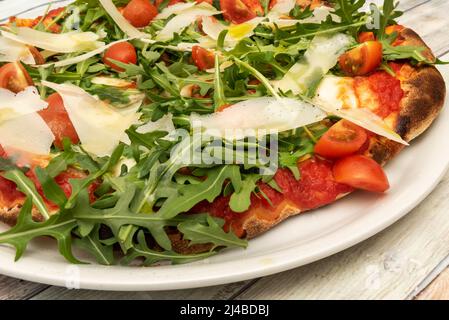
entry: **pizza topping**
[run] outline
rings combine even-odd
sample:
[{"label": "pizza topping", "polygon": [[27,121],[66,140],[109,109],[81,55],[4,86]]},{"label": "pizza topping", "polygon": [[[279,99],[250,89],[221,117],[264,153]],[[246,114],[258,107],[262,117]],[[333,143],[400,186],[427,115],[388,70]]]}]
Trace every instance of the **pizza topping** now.
[{"label": "pizza topping", "polygon": [[35,64],[35,59],[30,49],[30,47],[22,43],[16,42],[6,38],[0,35],[0,62],[13,62],[20,61],[26,64]]},{"label": "pizza topping", "polygon": [[353,155],[341,159],[336,162],[333,168],[333,174],[336,181],[350,186],[359,189],[375,192],[384,192],[389,189],[389,183],[385,173],[380,165],[372,159],[362,155]]},{"label": "pizza topping", "polygon": [[133,124],[137,123],[139,116],[136,112],[140,105],[141,101],[133,106],[126,113],[122,113],[104,102],[93,97],[80,88],[73,85],[66,84],[60,85],[44,81],[44,85],[58,92],[62,98],[66,110],[80,140],[83,146],[87,151],[99,156],[105,156],[110,155],[120,141],[126,140],[125,130]]},{"label": "pizza topping", "polygon": [[190,118],[193,126],[198,125],[207,130],[206,133],[215,136],[221,136],[229,138],[240,139],[247,136],[256,134],[258,130],[266,130],[268,135],[268,130],[274,130],[281,132],[293,129],[315,123],[325,118],[326,114],[320,109],[308,103],[301,101],[288,98],[275,98],[263,97],[240,102],[231,106],[225,108],[221,108],[222,111],[204,116],[193,114]]},{"label": "pizza topping", "polygon": [[258,0],[220,0],[220,7],[223,12],[223,15],[226,20],[235,24],[243,23],[254,18],[258,16],[263,15],[264,11],[261,4]]},{"label": "pizza topping", "polygon": [[215,63],[215,58],[213,52],[210,51],[199,46],[193,46],[192,51],[192,58],[195,64],[198,68],[200,70],[205,70],[213,68]]},{"label": "pizza topping", "polygon": [[58,34],[48,33],[24,27],[19,27],[14,29],[14,32],[1,31],[1,35],[4,37],[14,41],[50,51],[61,53],[70,53],[82,51],[91,51],[104,45],[104,43],[99,41],[100,36],[92,32],[79,32],[75,31],[68,33]]},{"label": "pizza topping", "polygon": [[15,93],[17,93],[34,84],[32,79],[20,62],[12,62],[4,65],[0,68],[0,88],[7,89]]},{"label": "pizza topping", "polygon": [[19,117],[15,117],[6,121],[0,122],[0,143],[10,157],[17,152],[25,151],[26,152],[37,155],[48,155],[51,147],[55,138],[53,134],[45,122],[37,113],[33,112]]},{"label": "pizza topping", "polygon": [[123,11],[123,15],[134,27],[141,28],[146,26],[157,16],[158,12],[156,7],[147,0],[131,0],[126,6]]},{"label": "pizza topping", "polygon": [[346,120],[341,120],[332,126],[320,139],[315,146],[315,153],[327,158],[338,158],[352,154],[358,151],[365,143],[367,139],[366,131],[362,128]]},{"label": "pizza topping", "polygon": [[[191,7],[183,10],[177,14],[167,22],[163,29],[159,31],[155,39],[161,41],[166,41],[172,39],[175,33],[181,33],[183,30],[194,22],[195,22],[198,17],[206,17],[216,15],[220,13],[211,5],[205,2],[202,2]],[[165,16],[164,11],[155,18],[158,19]],[[176,6],[177,5],[172,6],[164,10],[170,10],[170,8]],[[180,6],[183,4],[176,4]]]},{"label": "pizza topping", "polygon": [[[382,92],[377,89],[385,86],[377,82],[385,76],[373,75],[373,78],[344,78],[333,76],[326,76],[318,87],[316,96],[314,100],[315,104],[327,112],[350,121],[367,130],[407,146],[407,142],[402,139],[394,130],[394,124],[387,122],[376,113],[382,114],[394,112],[399,107],[398,98],[402,89],[398,89],[396,81],[387,81],[387,86],[393,84],[386,92]],[[391,98],[393,102],[388,102],[385,106],[381,105],[379,101],[384,101]],[[391,107],[391,103],[396,103],[395,107]],[[389,97],[389,93],[395,96]],[[377,83],[373,84],[374,80]]]},{"label": "pizza topping", "polygon": [[98,0],[104,9],[117,25],[127,36],[132,38],[145,37],[146,35],[137,29],[118,11],[117,7],[113,4],[112,0]]},{"label": "pizza topping", "polygon": [[121,42],[115,44],[107,49],[104,55],[103,60],[105,64],[109,66],[113,69],[120,72],[124,71],[124,69],[116,65],[112,60],[115,60],[125,64],[137,64],[137,56],[136,51],[133,45],[128,42]]},{"label": "pizza topping", "polygon": [[68,138],[73,144],[77,144],[79,141],[79,139],[75,129],[68,115],[61,97],[58,93],[54,93],[47,98],[48,106],[46,109],[39,111],[39,114],[43,119],[51,130],[55,137],[54,143],[56,147],[63,149],[63,139]]},{"label": "pizza topping", "polygon": [[357,76],[365,75],[377,69],[380,65],[382,61],[382,44],[377,41],[366,41],[361,44],[355,48],[341,55],[339,59],[339,63],[341,68],[347,75]]},{"label": "pizza topping", "polygon": [[[378,71],[366,77],[356,77],[354,84],[357,95],[364,105],[371,109],[375,113],[382,118],[386,118],[393,113],[397,113],[400,108],[400,103],[404,95],[404,91],[402,90],[400,80],[383,71]],[[368,101],[364,102],[363,97],[368,92],[372,94],[375,101],[370,105]]]},{"label": "pizza topping", "polygon": [[291,67],[281,80],[275,82],[275,87],[279,90],[286,92],[290,90],[295,94],[304,93],[319,82],[326,73],[337,64],[340,54],[350,45],[350,39],[347,35],[341,34],[336,34],[332,36],[317,36],[313,39],[303,57],[300,61]]}]

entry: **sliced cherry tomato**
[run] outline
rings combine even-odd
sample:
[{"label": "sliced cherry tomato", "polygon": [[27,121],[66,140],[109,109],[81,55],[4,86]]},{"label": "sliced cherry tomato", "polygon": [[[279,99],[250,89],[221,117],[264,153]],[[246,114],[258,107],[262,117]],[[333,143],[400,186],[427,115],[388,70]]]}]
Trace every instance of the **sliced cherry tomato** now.
[{"label": "sliced cherry tomato", "polygon": [[35,61],[35,64],[40,65],[45,63],[45,59],[40,52],[40,51],[33,46],[28,46],[29,49]]},{"label": "sliced cherry tomato", "polygon": [[0,68],[0,88],[4,88],[9,90],[15,93],[17,93],[25,89],[26,87],[34,85],[33,80],[25,69],[20,62],[12,62],[4,65]]},{"label": "sliced cherry tomato", "polygon": [[64,137],[68,138],[75,144],[79,142],[79,138],[75,129],[70,119],[64,106],[63,100],[59,94],[55,93],[47,97],[48,107],[38,112],[43,119],[47,124],[53,133],[55,137],[54,143],[58,148],[62,148],[62,141]]},{"label": "sliced cherry tomato", "polygon": [[154,18],[158,13],[157,8],[148,0],[131,0],[125,8],[123,12],[123,16],[135,27],[146,27]]},{"label": "sliced cherry tomato", "polygon": [[381,166],[375,160],[363,155],[352,155],[339,160],[334,165],[333,170],[333,174],[336,181],[350,186],[359,189],[375,192],[384,192],[389,189],[389,184],[387,176]]},{"label": "sliced cherry tomato", "polygon": [[358,41],[359,43],[363,43],[369,41],[376,41],[375,36],[373,32],[360,32],[358,36]]},{"label": "sliced cherry tomato", "polygon": [[115,70],[120,72],[124,71],[124,69],[114,64],[110,59],[116,60],[126,64],[137,64],[137,54],[135,49],[133,45],[127,42],[121,42],[116,44],[115,44],[108,48],[105,53],[103,58],[103,62]]},{"label": "sliced cherry tomato", "polygon": [[195,64],[198,68],[200,70],[206,70],[214,67],[215,63],[215,59],[214,54],[210,51],[199,46],[196,45],[192,47],[192,58]]},{"label": "sliced cherry tomato", "polygon": [[332,126],[318,141],[315,146],[315,153],[327,158],[338,158],[350,155],[355,153],[363,146],[367,139],[367,135],[366,130],[346,120],[341,120]]},{"label": "sliced cherry tomato", "polygon": [[259,0],[220,0],[220,6],[223,13],[224,18],[228,21],[237,24],[243,23],[256,17],[264,14],[263,8]]},{"label": "sliced cherry tomato", "polygon": [[400,32],[404,29],[405,29],[405,27],[401,25],[390,25],[385,28],[385,32],[388,36],[389,35],[395,32],[399,33]]},{"label": "sliced cherry tomato", "polygon": [[368,41],[361,44],[355,48],[347,52],[340,56],[339,61],[340,67],[346,74],[354,76],[358,76],[365,75],[375,70],[381,64],[382,58],[382,44],[377,41]]},{"label": "sliced cherry tomato", "polygon": [[396,38],[393,42],[392,44],[393,46],[397,46],[403,43],[405,39],[400,34],[400,33],[405,27],[401,25],[392,25],[386,27],[385,32],[388,35],[390,35],[394,33],[395,32],[397,33],[397,37]]}]

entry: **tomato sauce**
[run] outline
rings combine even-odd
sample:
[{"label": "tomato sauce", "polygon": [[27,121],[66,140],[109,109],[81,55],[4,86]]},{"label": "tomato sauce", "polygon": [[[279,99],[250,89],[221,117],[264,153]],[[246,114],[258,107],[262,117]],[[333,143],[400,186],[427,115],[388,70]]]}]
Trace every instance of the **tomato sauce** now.
[{"label": "tomato sauce", "polygon": [[[378,103],[378,107],[374,111],[379,117],[386,118],[391,114],[399,111],[401,101],[404,96],[404,92],[402,89],[400,80],[384,71],[378,71],[366,77],[355,77],[354,86],[362,86],[367,82],[370,89],[376,96]],[[396,72],[400,71],[400,66],[397,64],[391,64],[390,67]]]},{"label": "tomato sauce", "polygon": [[259,194],[251,196],[251,205],[250,209],[242,213],[233,212],[229,207],[229,197],[221,196],[211,203],[203,201],[190,211],[194,213],[207,212],[213,216],[221,218],[225,220],[225,224],[224,228],[227,232],[230,228],[239,236],[244,236],[244,231],[242,228],[243,223],[252,216],[257,216],[257,218],[270,221],[276,220],[284,209],[288,206],[298,208],[302,211],[313,209],[333,202],[340,195],[353,191],[351,187],[336,182],[333,177],[332,170],[332,162],[316,158],[312,158],[298,164],[302,178],[297,181],[289,169],[278,169],[274,177],[274,179],[283,192],[282,194],[261,181],[258,186],[261,191]]}]

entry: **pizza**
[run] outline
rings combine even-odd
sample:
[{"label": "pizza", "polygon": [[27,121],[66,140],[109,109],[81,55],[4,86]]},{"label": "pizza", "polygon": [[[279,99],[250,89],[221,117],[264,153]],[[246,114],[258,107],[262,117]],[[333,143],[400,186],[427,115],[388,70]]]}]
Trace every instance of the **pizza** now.
[{"label": "pizza", "polygon": [[112,0],[87,1],[79,0],[69,6],[51,10],[34,19],[11,17],[0,30],[0,220],[12,227],[0,235],[0,243],[15,246],[18,259],[35,237],[53,237],[57,242],[60,253],[70,262],[80,262],[71,249],[75,246],[89,253],[101,264],[131,263],[137,260],[148,266],[164,261],[180,263],[208,257],[227,247],[247,247],[248,240],[266,232],[287,218],[328,205],[356,191],[387,193],[390,185],[383,166],[402,151],[412,147],[412,141],[426,131],[437,117],[445,102],[445,82],[435,65],[440,62],[416,32],[394,21],[400,14],[391,0],[386,0],[378,15],[362,9],[359,1],[282,0],[159,1],[141,0],[122,1],[118,8]]}]

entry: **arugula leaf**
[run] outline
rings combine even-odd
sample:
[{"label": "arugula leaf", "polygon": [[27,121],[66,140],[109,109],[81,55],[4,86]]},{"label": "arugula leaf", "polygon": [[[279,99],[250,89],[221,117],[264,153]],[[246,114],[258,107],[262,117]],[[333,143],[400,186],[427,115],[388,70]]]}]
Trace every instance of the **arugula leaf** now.
[{"label": "arugula leaf", "polygon": [[433,61],[429,61],[422,53],[427,49],[423,46],[393,46],[387,41],[382,41],[383,51],[383,56],[384,60],[389,61],[399,60],[404,59],[412,59],[419,63],[433,63]]},{"label": "arugula leaf", "polygon": [[138,244],[134,246],[122,260],[121,263],[124,265],[128,265],[137,258],[142,257],[144,258],[144,265],[151,265],[158,262],[168,260],[175,264],[186,263],[205,258],[210,257],[216,253],[213,251],[202,253],[197,254],[187,255],[180,254],[170,250],[162,251],[157,251],[149,249],[148,245],[147,245],[144,232],[140,231],[138,235]]},{"label": "arugula leaf", "polygon": [[121,72],[121,73],[125,74],[130,77],[140,75],[146,76],[147,74],[143,67],[141,66],[130,63],[124,63],[120,61],[114,59],[108,58],[109,61],[115,65],[125,70]]},{"label": "arugula leaf", "polygon": [[31,198],[27,198],[20,212],[16,225],[8,231],[0,234],[0,243],[6,243],[16,247],[16,253],[15,260],[17,261],[24,253],[29,242],[36,237],[47,236],[57,239],[59,251],[70,263],[80,263],[80,261],[73,256],[71,248],[72,239],[71,232],[76,226],[76,220],[69,214],[56,214],[52,216],[44,222],[35,222],[32,218],[32,203]]},{"label": "arugula leaf", "polygon": [[27,168],[23,168],[19,167],[14,163],[12,159],[0,157],[0,171],[6,171],[17,170],[25,172],[28,170]]},{"label": "arugula leaf", "polygon": [[251,204],[250,198],[251,200],[251,195],[257,187],[257,182],[262,176],[254,174],[249,174],[243,179],[241,189],[237,192],[233,193],[230,198],[229,205],[232,211],[237,212],[242,212],[247,211]]},{"label": "arugula leaf", "polygon": [[141,134],[143,133],[138,133],[135,128],[130,128],[125,131],[130,139],[132,143],[148,148],[150,150],[155,147],[160,145],[161,141],[159,139],[163,138],[164,137],[169,133],[165,131],[154,131],[147,133]]},{"label": "arugula leaf", "polygon": [[357,20],[356,17],[360,17],[359,10],[365,3],[365,0],[336,0],[337,8],[335,11],[335,14],[341,17],[343,22],[345,22],[350,24]]},{"label": "arugula leaf", "polygon": [[16,183],[18,189],[30,198],[45,220],[48,220],[50,217],[50,213],[44,201],[41,196],[38,192],[33,182],[20,170],[14,169],[15,170],[8,171],[2,174],[3,177],[7,179]]},{"label": "arugula leaf", "polygon": [[105,265],[110,265],[114,264],[114,260],[113,245],[105,245],[101,242],[99,234],[100,227],[101,226],[97,225],[90,234],[86,236],[81,238],[75,237],[73,241],[74,245],[88,252],[95,257],[96,261],[100,264]]},{"label": "arugula leaf", "polygon": [[214,106],[215,110],[227,104],[226,99],[224,94],[223,83],[221,77],[220,65],[219,60],[218,54],[215,54],[215,62],[214,83]]},{"label": "arugula leaf", "polygon": [[36,167],[35,170],[36,175],[41,185],[46,198],[58,205],[60,207],[64,207],[67,200],[67,198],[64,192],[61,188],[49,174],[43,169],[39,167]]},{"label": "arugula leaf", "polygon": [[[88,194],[86,190],[81,193],[75,206],[72,210],[75,218],[81,221],[85,224],[83,229],[88,231],[92,229],[95,224],[101,223],[109,227],[116,238],[120,239],[119,234],[122,227],[130,224],[146,228],[150,231],[155,239],[162,248],[171,249],[171,243],[167,235],[164,230],[166,223],[166,219],[154,214],[150,214],[136,213],[130,209],[130,204],[134,197],[135,193],[135,186],[129,185],[127,190],[122,194],[114,207],[102,210],[96,209],[90,206]],[[122,237],[121,241],[125,242],[127,240]]]},{"label": "arugula leaf", "polygon": [[222,246],[229,247],[247,247],[247,241],[239,238],[231,231],[227,233],[222,228],[212,217],[208,215],[207,218],[207,226],[201,223],[197,222],[184,222],[179,224],[178,228],[183,234],[185,239],[190,240],[190,245],[197,244],[212,243],[216,247]]},{"label": "arugula leaf", "polygon": [[239,167],[234,165],[227,165],[215,168],[208,171],[207,179],[203,183],[188,185],[184,185],[178,188],[178,193],[167,199],[164,204],[157,213],[158,216],[168,219],[174,217],[180,213],[186,212],[199,202],[205,200],[212,202],[222,191],[225,180],[230,179],[234,186],[234,189],[238,192],[241,186],[241,180]]},{"label": "arugula leaf", "polygon": [[114,151],[108,161],[103,165],[101,169],[96,172],[92,173],[87,177],[83,179],[71,179],[70,183],[72,187],[72,191],[71,195],[65,204],[65,208],[71,208],[76,201],[77,198],[82,191],[87,188],[90,184],[110,170],[117,164],[124,150],[124,144],[120,144]]},{"label": "arugula leaf", "polygon": [[377,31],[377,37],[380,41],[384,39],[388,36],[385,34],[385,30],[388,25],[393,24],[396,22],[394,20],[402,15],[402,11],[396,11],[397,5],[398,7],[398,3],[399,2],[395,3],[395,0],[384,0],[384,2],[382,8],[382,13],[380,16],[379,24],[379,28]]}]

